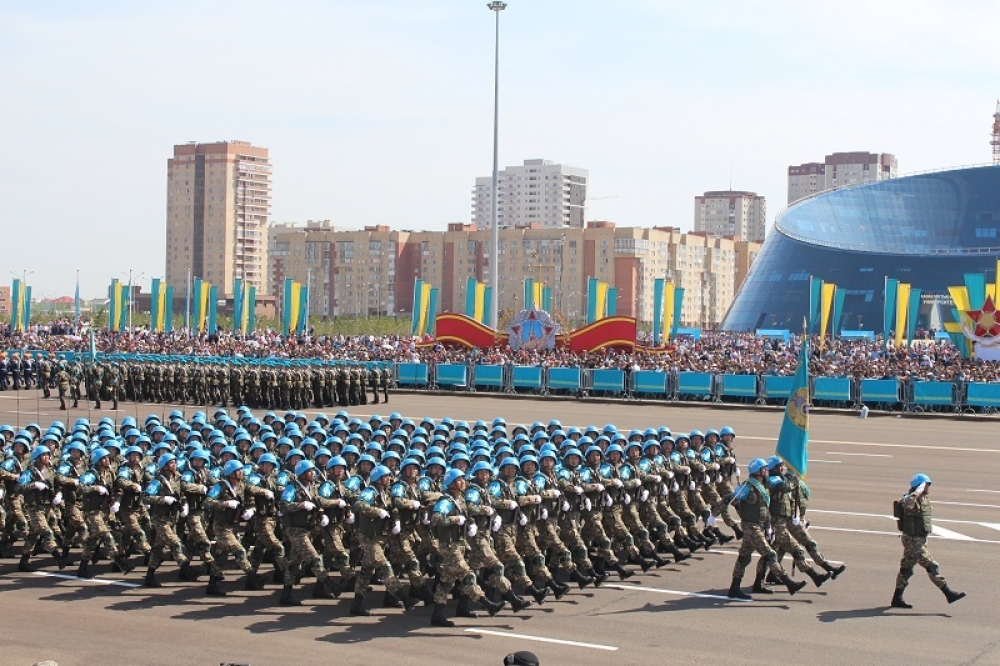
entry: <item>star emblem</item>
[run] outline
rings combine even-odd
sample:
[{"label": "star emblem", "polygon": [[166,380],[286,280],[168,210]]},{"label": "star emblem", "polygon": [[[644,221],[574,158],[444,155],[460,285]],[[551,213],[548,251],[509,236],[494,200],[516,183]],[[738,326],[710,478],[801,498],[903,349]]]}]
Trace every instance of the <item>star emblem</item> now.
[{"label": "star emblem", "polygon": [[975,326],[973,332],[976,337],[995,337],[1000,336],[1000,316],[998,316],[996,308],[992,298],[988,296],[984,304],[981,309],[977,310],[966,311],[967,316],[974,322]]}]

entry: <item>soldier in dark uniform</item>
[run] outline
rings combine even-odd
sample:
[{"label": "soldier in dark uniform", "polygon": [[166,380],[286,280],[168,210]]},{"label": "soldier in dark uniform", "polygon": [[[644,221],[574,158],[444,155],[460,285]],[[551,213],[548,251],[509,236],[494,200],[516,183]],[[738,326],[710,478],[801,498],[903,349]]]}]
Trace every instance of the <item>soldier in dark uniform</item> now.
[{"label": "soldier in dark uniform", "polygon": [[388,404],[388,391],[391,380],[391,371],[387,366],[380,369],[380,383],[383,393],[383,402]]},{"label": "soldier in dark uniform", "polygon": [[38,363],[39,381],[39,387],[42,389],[44,398],[51,398],[52,364],[46,357],[42,357]]},{"label": "soldier in dark uniform", "polygon": [[350,406],[349,386],[350,386],[348,369],[342,365],[338,368],[337,379],[337,386],[338,402],[339,406],[344,407]]}]

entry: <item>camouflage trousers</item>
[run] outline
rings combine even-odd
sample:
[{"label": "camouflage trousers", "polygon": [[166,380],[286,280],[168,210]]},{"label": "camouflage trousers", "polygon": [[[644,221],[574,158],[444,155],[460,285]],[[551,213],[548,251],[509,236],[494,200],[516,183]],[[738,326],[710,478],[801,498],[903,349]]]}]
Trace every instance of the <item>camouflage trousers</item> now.
[{"label": "camouflage trousers", "polygon": [[617,557],[612,549],[612,543],[604,529],[600,511],[595,512],[589,512],[582,514],[582,527],[580,534],[584,544],[594,548],[597,556],[610,563],[617,562]]},{"label": "camouflage trousers", "polygon": [[310,570],[315,574],[317,583],[321,583],[326,580],[328,573],[324,565],[323,558],[317,551],[312,541],[310,531],[304,528],[290,527],[287,534],[290,545],[290,552],[288,564],[288,570],[291,575],[297,576]]},{"label": "camouflage trousers", "polygon": [[221,577],[229,555],[232,555],[238,567],[245,573],[250,573],[252,569],[245,550],[240,540],[236,535],[233,527],[219,524],[217,521],[213,528],[217,539],[211,549],[211,576]]},{"label": "camouflage trousers", "polygon": [[10,536],[15,532],[26,533],[28,528],[28,520],[23,501],[23,496],[17,494],[4,498],[7,505],[7,509],[5,521],[6,530]]},{"label": "camouflage trousers", "polygon": [[620,544],[627,552],[629,557],[638,557],[640,553],[631,534],[624,523],[621,505],[615,504],[614,506],[604,509],[602,517],[603,525],[606,532],[611,539],[613,543]]},{"label": "camouflage trousers", "polygon": [[146,533],[141,524],[139,510],[120,512],[117,514],[121,527],[121,542],[126,553],[128,549],[127,545],[130,539],[142,553],[149,553],[151,549]]},{"label": "camouflage trousers", "polygon": [[720,502],[714,505],[712,511],[714,515],[722,518],[725,524],[731,528],[736,528],[738,524],[730,511],[731,505],[725,498],[731,496],[734,490],[731,484],[726,481],[723,481],[716,484],[716,490],[720,497]]},{"label": "camouflage trousers", "polygon": [[569,573],[577,569],[572,554],[560,537],[560,533],[557,526],[556,518],[550,515],[547,519],[535,523],[536,531],[536,542],[543,553],[552,553],[558,565],[558,570]]},{"label": "camouflage trousers", "polygon": [[24,553],[31,553],[40,542],[44,551],[49,552],[55,550],[57,546],[53,530],[50,524],[48,506],[28,508],[28,532],[24,546]]},{"label": "camouflage trousers", "polygon": [[467,554],[467,559],[469,566],[472,570],[484,572],[485,578],[484,585],[494,588],[503,595],[511,589],[511,584],[504,574],[505,570],[493,547],[492,540],[485,532],[479,532],[476,537],[469,539],[469,550]]},{"label": "camouflage trousers", "polygon": [[[787,527],[791,535],[805,550],[816,563],[824,567],[831,565],[825,558],[819,550],[817,542],[813,540],[804,523],[804,519],[800,519],[798,526],[789,520]],[[779,565],[786,553],[782,546],[775,549],[777,553]]]},{"label": "camouflage trousers", "polygon": [[[792,535],[789,530],[791,519],[772,516],[772,528],[774,536],[774,546],[776,551],[776,561],[780,563],[779,553],[783,556],[786,552],[792,555],[795,568],[803,572],[811,571],[810,565],[806,562],[805,551],[801,545]],[[762,559],[758,566],[758,575],[762,575],[766,569],[766,562]]]},{"label": "camouflage trousers", "polygon": [[688,490],[688,504],[693,514],[697,517],[702,517],[711,511],[702,494],[702,490],[705,486],[696,485],[694,490]]},{"label": "camouflage trousers", "polygon": [[461,594],[475,602],[484,597],[484,592],[477,583],[476,578],[465,558],[465,554],[468,547],[462,540],[447,544],[442,544],[439,552],[440,562],[438,567],[439,577],[434,593],[434,604],[447,604],[452,587],[457,583]]},{"label": "camouflage trousers", "polygon": [[559,524],[559,534],[562,541],[571,554],[577,567],[586,571],[591,571],[593,565],[588,555],[588,550],[580,531],[580,514],[576,512],[561,513]]},{"label": "camouflage trousers", "polygon": [[776,555],[768,543],[763,525],[759,523],[751,523],[743,520],[742,525],[744,536],[733,572],[733,580],[741,580],[747,567],[751,563],[752,553],[756,551],[760,555],[766,566],[774,575],[780,576],[784,573],[778,564]]},{"label": "camouflage trousers", "polygon": [[636,546],[642,554],[649,555],[655,552],[655,546],[650,540],[649,532],[644,525],[640,517],[639,508],[639,504],[647,504],[634,499],[631,503],[622,507],[622,519],[626,528],[632,536]]},{"label": "camouflage trousers", "polygon": [[668,550],[675,546],[673,540],[670,536],[667,523],[661,518],[658,508],[658,503],[650,496],[650,500],[641,504],[639,508],[639,516],[649,533],[651,539],[655,538],[658,543]]},{"label": "camouflage trousers", "polygon": [[525,563],[532,577],[536,579],[541,579],[547,582],[552,579],[552,575],[547,567],[544,553],[539,546],[537,539],[537,531],[536,526],[530,523],[517,529],[517,536],[516,541],[517,549]]},{"label": "camouflage trousers", "polygon": [[87,538],[88,528],[81,506],[77,502],[67,503],[63,519],[63,523],[65,528],[64,543],[76,546],[82,545]]},{"label": "camouflage trousers", "polygon": [[350,564],[350,550],[347,544],[347,534],[342,524],[332,521],[325,529],[325,541],[324,556],[331,569],[336,569],[346,578],[353,570]]},{"label": "camouflage trousers", "polygon": [[357,577],[355,585],[355,594],[363,596],[372,577],[377,576],[381,579],[389,593],[396,595],[403,589],[403,585],[395,575],[385,553],[385,546],[381,541],[364,537],[359,535],[358,539],[362,554],[361,569],[360,573]]},{"label": "camouflage trousers", "polygon": [[903,547],[903,556],[900,562],[900,569],[896,579],[896,588],[903,589],[908,585],[908,579],[913,576],[915,564],[925,568],[932,583],[939,588],[946,587],[946,579],[941,575],[938,563],[932,559],[926,547],[927,536],[915,536],[901,535]]},{"label": "camouflage trousers", "polygon": [[102,510],[86,512],[85,518],[87,531],[83,547],[82,561],[87,562],[99,548],[103,548],[108,556],[113,559],[117,557],[119,553],[118,548],[107,521],[106,513]]},{"label": "camouflage trousers", "polygon": [[500,530],[495,533],[494,547],[497,557],[504,566],[508,579],[524,588],[532,585],[532,579],[527,576],[526,567],[517,549],[517,529],[514,524],[502,525]]},{"label": "camouflage trousers", "polygon": [[288,566],[284,545],[277,537],[275,532],[276,522],[274,518],[259,516],[255,518],[254,527],[255,540],[250,559],[251,568],[256,571],[262,563],[266,551],[272,550],[276,569],[284,573]]},{"label": "camouflage trousers", "polygon": [[158,516],[152,519],[153,528],[155,536],[151,551],[149,566],[155,570],[164,562],[163,551],[169,549],[172,559],[182,566],[189,563],[189,558],[185,555],[182,543],[177,535],[174,521],[170,518]]},{"label": "camouflage trousers", "polygon": [[689,532],[696,530],[697,517],[688,504],[687,494],[688,492],[686,488],[681,488],[680,491],[669,493],[669,506],[680,519],[683,525]]},{"label": "camouflage trousers", "polygon": [[204,563],[211,564],[213,559],[211,552],[211,542],[208,537],[204,522],[204,516],[199,512],[191,512],[185,520],[186,533],[185,548],[193,555],[199,553]]},{"label": "camouflage trousers", "polygon": [[405,528],[397,535],[390,535],[388,541],[389,558],[394,571],[400,576],[406,576],[409,580],[412,587],[420,587],[423,583],[423,577],[415,550],[419,543],[419,537],[415,530]]}]

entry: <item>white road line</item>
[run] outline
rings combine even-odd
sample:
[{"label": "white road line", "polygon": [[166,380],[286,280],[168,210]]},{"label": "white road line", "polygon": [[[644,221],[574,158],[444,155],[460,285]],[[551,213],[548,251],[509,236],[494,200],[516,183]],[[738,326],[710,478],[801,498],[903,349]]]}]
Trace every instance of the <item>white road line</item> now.
[{"label": "white road line", "polygon": [[843,461],[831,460],[809,459],[808,462],[813,463],[822,463],[837,464],[841,464],[842,462]]},{"label": "white road line", "polygon": [[[814,509],[810,508],[809,511],[824,514],[852,516],[880,518],[894,520],[894,517],[886,514],[880,514],[857,512],[850,512]],[[976,521],[953,519],[947,519],[934,517],[934,523],[943,522],[953,524],[976,525],[980,525],[981,521]]]},{"label": "white road line", "polygon": [[51,577],[76,581],[83,583],[91,583],[118,586],[130,588],[137,588],[142,586],[140,584],[102,579],[99,578],[85,579],[72,575],[50,572],[36,571],[34,575]]},{"label": "white road line", "polygon": [[748,601],[744,600],[732,599],[726,596],[673,590],[639,586],[633,586],[617,584],[604,584],[603,587],[608,587],[623,590],[633,590],[665,594],[698,598],[715,599],[729,601]]},{"label": "white road line", "polygon": [[[708,554],[715,554],[738,555],[740,551],[727,548],[719,549],[718,548],[707,551]],[[830,559],[826,561],[831,564],[837,565],[844,564],[844,562]],[[806,558],[807,562],[815,562],[810,558]],[[757,553],[752,553],[752,557],[758,557]]]},{"label": "white road line", "polygon": [[963,541],[972,541],[977,540],[972,537],[940,527],[939,525],[933,525],[932,530],[932,534],[939,537]]},{"label": "white road line", "polygon": [[466,628],[466,632],[510,638],[549,643],[585,648],[607,651],[617,651],[619,647],[604,645],[549,638],[515,633],[474,628]]},{"label": "white road line", "polygon": [[971,503],[953,502],[942,501],[938,500],[934,500],[934,504],[962,506],[984,508],[1000,508],[1000,505],[984,504]]},{"label": "white road line", "polygon": [[[810,444],[824,444],[847,445],[865,447],[881,447],[915,449],[937,450],[954,452],[955,451],[979,453],[1000,453],[1000,449],[986,449],[940,446],[906,444],[871,442],[866,442],[835,440],[823,440],[810,438]],[[757,440],[770,442],[774,442],[774,437],[768,437],[748,436],[740,435],[738,439]]]},{"label": "white road line", "polygon": [[977,489],[967,489],[967,492],[988,493],[995,493],[1000,494],[1000,490]]},{"label": "white road line", "polygon": [[[872,530],[867,530],[833,527],[812,525],[809,530],[833,531],[855,533],[893,536],[899,537],[899,532],[892,532]],[[970,537],[966,537],[963,539],[956,539],[962,541],[992,544],[996,544],[1000,545],[1000,541],[996,540],[992,540],[978,539]],[[931,537],[936,538],[950,539],[950,537],[932,533]]]},{"label": "white road line", "polygon": [[839,455],[850,456],[871,457],[875,457],[890,458],[894,456],[888,454],[878,454],[860,453],[838,452],[827,452],[827,455]]},{"label": "white road line", "polygon": [[1000,524],[996,523],[981,523],[982,526],[992,529],[1000,531]]}]

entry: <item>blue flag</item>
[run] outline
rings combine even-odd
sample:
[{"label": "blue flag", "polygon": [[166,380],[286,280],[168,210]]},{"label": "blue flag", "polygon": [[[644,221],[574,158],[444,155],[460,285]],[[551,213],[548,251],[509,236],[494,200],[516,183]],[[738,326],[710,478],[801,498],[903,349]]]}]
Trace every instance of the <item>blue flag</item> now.
[{"label": "blue flag", "polygon": [[777,443],[776,452],[795,473],[802,477],[806,477],[808,462],[808,412],[810,405],[809,374],[808,364],[809,358],[808,341],[804,339],[799,354],[798,365],[786,407]]}]

